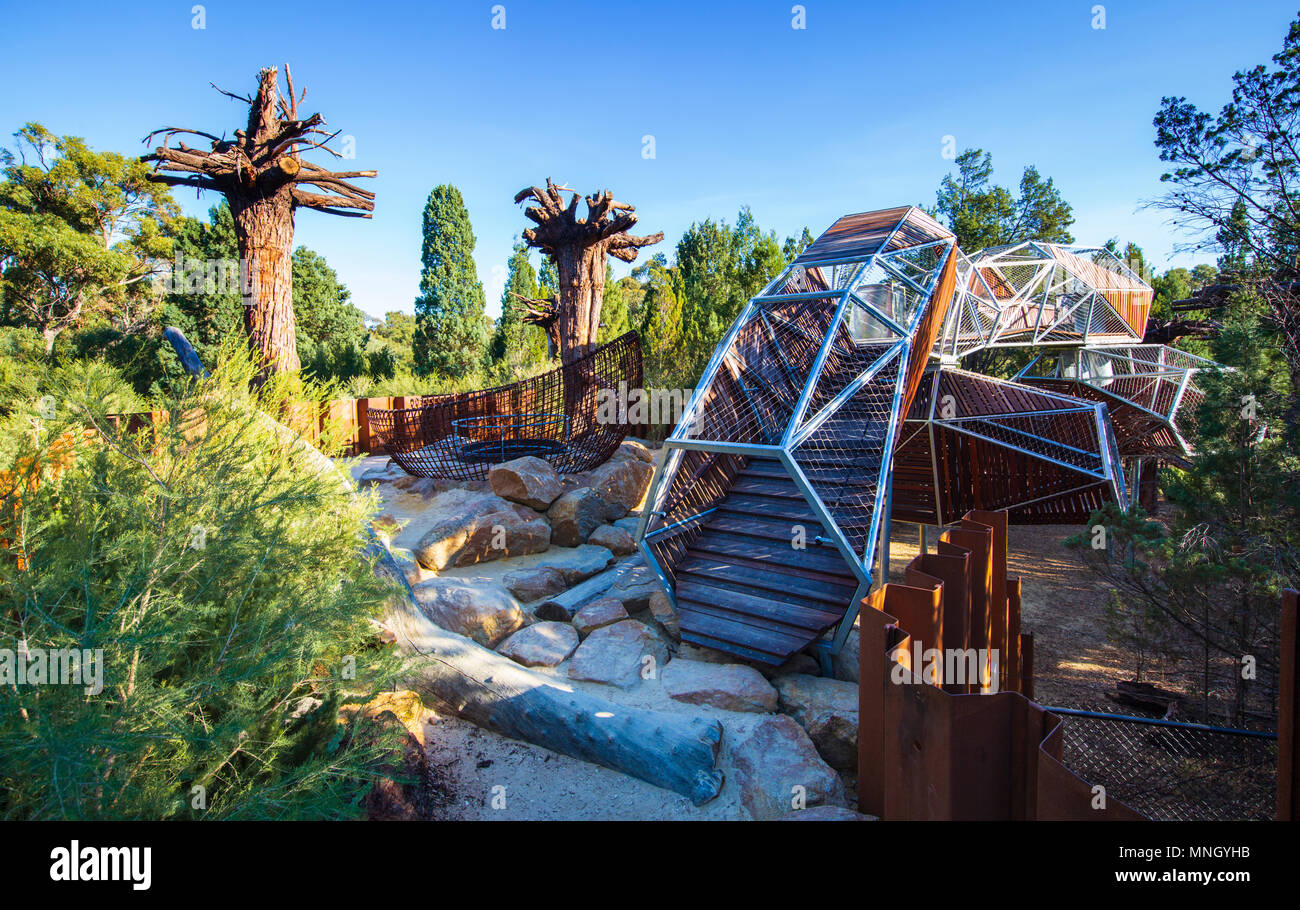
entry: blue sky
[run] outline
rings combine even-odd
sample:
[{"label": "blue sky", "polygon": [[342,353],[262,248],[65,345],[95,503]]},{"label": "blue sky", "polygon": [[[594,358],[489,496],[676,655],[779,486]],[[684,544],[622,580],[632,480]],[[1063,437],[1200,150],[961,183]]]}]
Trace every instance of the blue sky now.
[{"label": "blue sky", "polygon": [[[56,132],[82,135],[96,148],[143,153],[142,137],[155,127],[177,125],[228,133],[242,124],[241,107],[207,85],[248,93],[260,66],[289,62],[307,108],[355,139],[356,168],[376,168],[377,211],[371,222],[300,211],[295,239],[324,254],[366,312],[410,311],[418,283],[421,210],[432,186],[451,182],[463,191],[477,236],[476,262],[494,315],[512,240],[527,224],[512,195],[548,176],[587,192],[606,187],[637,207],[644,233],[664,230],[667,255],[688,224],[709,217],[731,220],[748,203],[760,225],[783,238],[808,226],[816,235],[841,214],[907,203],[933,204],[936,187],[953,163],[943,157],[944,137],[992,152],[997,181],[1013,186],[1027,163],[1054,179],[1075,212],[1078,241],[1135,240],[1160,269],[1208,259],[1180,254],[1162,213],[1139,208],[1161,191],[1151,120],[1162,95],[1183,95],[1214,112],[1227,100],[1232,72],[1265,61],[1279,49],[1296,2],[1105,2],[1105,29],[1093,29],[1095,0],[893,3],[804,0],[806,29],[792,29],[792,2],[540,2],[536,0],[357,4],[321,0],[296,7],[214,0],[204,3],[205,29],[192,28],[194,0],[160,3],[36,3],[1,0],[0,16],[0,136],[36,119]],[[177,189],[186,212],[202,216],[217,198]],[[505,29],[492,28],[493,6],[505,7]],[[641,156],[646,134],[654,136],[655,158]]]}]

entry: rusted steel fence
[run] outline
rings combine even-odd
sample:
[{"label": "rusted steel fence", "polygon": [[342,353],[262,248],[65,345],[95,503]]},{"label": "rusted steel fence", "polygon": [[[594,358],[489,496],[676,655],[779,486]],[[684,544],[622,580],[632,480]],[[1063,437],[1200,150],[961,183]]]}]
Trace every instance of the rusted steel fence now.
[{"label": "rusted steel fence", "polygon": [[930,820],[1139,819],[1143,816],[1071,772],[1062,761],[1062,722],[1021,693],[1030,687],[1020,623],[1019,580],[1006,578],[1007,516],[1005,512],[971,512],[941,536],[936,554],[922,554],[909,565],[902,584],[885,584],[866,598],[860,620],[859,804],[862,811],[889,820]]},{"label": "rusted steel fence", "polygon": [[1161,820],[1294,819],[1300,806],[1296,754],[1297,686],[1297,593],[1286,591],[1281,608],[1281,678],[1277,732],[1243,731],[1097,712],[1046,708],[1033,702],[1033,639],[1020,629],[1020,579],[1006,578],[1006,512],[971,512],[941,536],[936,553],[920,555],[908,565],[902,584],[886,584],[865,598],[860,620],[859,804],[862,811],[889,820]]}]

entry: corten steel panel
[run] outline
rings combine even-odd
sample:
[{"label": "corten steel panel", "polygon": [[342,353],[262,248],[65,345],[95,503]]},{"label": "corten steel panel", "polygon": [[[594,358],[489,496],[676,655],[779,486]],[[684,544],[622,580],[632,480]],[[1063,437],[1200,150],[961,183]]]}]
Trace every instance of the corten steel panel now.
[{"label": "corten steel panel", "polygon": [[1018,648],[1020,656],[1020,668],[1019,691],[1032,701],[1035,697],[1034,690],[1034,637],[1032,632],[1020,632]]},{"label": "corten steel panel", "polygon": [[[1113,799],[1102,809],[1093,809],[1092,787],[1062,766],[1060,720],[1014,690],[991,695],[952,695],[925,681],[922,667],[914,667],[913,638],[951,639],[945,626],[958,614],[937,575],[926,571],[919,556],[908,568],[909,585],[887,584],[864,599],[860,622],[859,745],[859,808],[888,820],[1008,820],[1051,819],[1140,820],[1142,816]],[[992,605],[992,612],[1004,616],[1001,625],[1019,641],[1018,580],[1005,580],[1005,564],[995,558],[984,562],[1004,576],[988,589],[1002,592],[1003,603]],[[1028,683],[1032,668],[1031,642],[1022,673],[1017,644],[1013,678]],[[951,576],[958,560],[937,567],[933,556],[929,565]],[[983,540],[993,550],[994,529],[986,525]],[[979,539],[973,526],[965,532]]]},{"label": "corten steel panel", "polygon": [[946,530],[940,539],[969,549],[972,580],[970,590],[970,605],[968,639],[969,647],[977,649],[989,648],[991,619],[989,615],[992,603],[993,583],[993,564],[991,558],[993,530],[964,518],[960,526]]},{"label": "corten steel panel", "polygon": [[886,779],[885,741],[896,734],[885,723],[885,688],[889,684],[886,674],[886,653],[888,643],[896,626],[893,618],[883,612],[887,588],[881,587],[864,598],[859,621],[860,655],[859,678],[859,716],[858,795],[860,812],[884,818]]},{"label": "corten steel panel", "polygon": [[[942,595],[943,612],[942,643],[936,647],[963,649],[967,648],[970,587],[970,551],[950,543],[942,541],[938,544],[940,552],[929,554],[921,554],[909,565],[906,577],[910,580],[911,566],[916,565],[927,575],[938,579],[943,586]],[[965,684],[946,682],[943,688],[953,694],[961,694],[969,690]]]},{"label": "corten steel panel", "polygon": [[949,254],[938,282],[915,334],[909,358],[902,402],[899,417],[900,422],[909,412],[939,334],[942,329],[953,295],[956,278],[957,253],[954,247]]},{"label": "corten steel panel", "polygon": [[978,510],[972,510],[962,523],[963,527],[985,526],[991,528],[989,560],[989,578],[991,585],[989,592],[988,632],[987,647],[999,654],[999,689],[1004,688],[1006,667],[1009,650],[1009,611],[1000,606],[1008,603],[1007,590],[1007,554],[1008,542],[1007,513]]},{"label": "corten steel panel", "polygon": [[1006,690],[1024,692],[1022,674],[1021,631],[1021,578],[1006,578],[1007,603],[1006,622],[1007,636],[1005,657],[1002,664],[1002,678],[1001,689]]}]

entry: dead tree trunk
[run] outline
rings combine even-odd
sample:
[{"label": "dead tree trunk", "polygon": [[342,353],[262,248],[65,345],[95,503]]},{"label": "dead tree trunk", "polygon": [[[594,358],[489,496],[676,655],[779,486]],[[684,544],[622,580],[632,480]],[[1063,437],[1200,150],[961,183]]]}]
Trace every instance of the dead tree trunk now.
[{"label": "dead tree trunk", "polygon": [[[525,209],[524,214],[538,225],[523,232],[525,243],[551,256],[556,264],[560,284],[556,314],[556,327],[562,363],[567,364],[586,355],[595,346],[598,334],[606,274],[606,254],[627,262],[634,261],[640,248],[662,241],[663,232],[641,238],[627,233],[637,222],[634,206],[615,201],[609,190],[585,197],[587,216],[578,218],[577,209],[581,196],[567,187],[555,185],[548,177],[545,188],[528,187],[515,196],[516,204],[531,198],[536,204]],[[562,194],[566,192],[574,193],[567,203]]]},{"label": "dead tree trunk", "polygon": [[247,336],[268,372],[285,372],[299,369],[300,363],[296,347],[296,326],[293,308],[291,254],[294,229],[291,197],[287,185],[270,196],[255,198],[233,195],[229,196],[238,248],[247,272],[244,282],[244,320]]},{"label": "dead tree trunk", "polygon": [[527,297],[511,291],[513,296],[523,303],[525,308],[521,316],[521,322],[542,328],[547,340],[547,357],[553,360],[560,355],[560,334],[558,318],[558,302],[556,297],[544,299]]},{"label": "dead tree trunk", "polygon": [[[212,190],[225,196],[232,212],[244,279],[245,327],[255,356],[259,358],[262,375],[299,369],[293,308],[291,257],[295,208],[306,207],[337,215],[369,218],[375,195],[345,182],[350,178],[375,176],[375,171],[332,172],[301,158],[302,149],[319,149],[342,158],[327,145],[338,133],[326,133],[320,113],[299,120],[298,107],[306,93],[295,97],[292,76],[285,65],[287,96],[281,98],[277,69],[271,66],[260,71],[257,92],[251,97],[222,93],[249,104],[248,124],[230,140],[197,130],[169,127],[151,133],[146,140],[162,135],[163,144],[141,159],[156,165],[150,179],[170,185]],[[174,135],[197,135],[212,142],[209,151],[188,148],[182,141],[174,148],[166,144]]]}]

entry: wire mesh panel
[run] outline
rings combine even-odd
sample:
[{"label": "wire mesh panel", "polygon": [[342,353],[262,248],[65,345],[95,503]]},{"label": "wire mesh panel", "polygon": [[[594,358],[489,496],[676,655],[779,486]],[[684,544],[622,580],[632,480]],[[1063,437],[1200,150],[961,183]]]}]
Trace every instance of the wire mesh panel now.
[{"label": "wire mesh panel", "polygon": [[1165,725],[1146,723],[1139,717],[1121,718],[1102,708],[1087,716],[1056,712],[1063,722],[1063,763],[1082,778],[1105,787],[1107,798],[1119,800],[1153,819],[1179,821],[1272,820],[1275,811],[1277,740],[1195,725]]},{"label": "wire mesh panel", "polygon": [[838,297],[818,297],[793,301],[775,301],[754,307],[739,329],[706,388],[698,392],[691,422],[678,428],[678,436],[703,441],[778,445],[793,413],[819,349],[835,315],[839,302]]},{"label": "wire mesh panel", "polygon": [[1196,382],[1199,373],[1220,367],[1212,361],[1160,344],[1092,347],[1041,357],[1023,372],[1022,380],[1065,393],[1107,403],[1120,436],[1120,452],[1124,457],[1153,455],[1170,456],[1177,460],[1191,454],[1197,410],[1205,395]]},{"label": "wire mesh panel", "polygon": [[1128,502],[1113,433],[1103,406],[1032,387],[957,370],[940,370],[927,373],[908,415],[894,457],[894,516],[905,520],[943,523],[972,509],[1009,510],[1013,523],[1075,523],[1085,521],[1092,511],[1109,501]]},{"label": "wire mesh panel", "polygon": [[464,393],[424,397],[419,406],[402,409],[370,409],[371,433],[407,473],[419,476],[466,480],[484,479],[490,465],[526,454],[544,458],[565,474],[586,470],[607,460],[630,431],[628,399],[630,391],[642,387],[641,345],[638,334],[631,331],[567,365],[512,384]]},{"label": "wire mesh panel", "polygon": [[1110,250],[1029,241],[979,251],[964,268],[957,301],[945,331],[942,352],[959,356],[982,347],[1141,341],[1153,298],[1153,290]]},{"label": "wire mesh panel", "polygon": [[[894,348],[893,357],[868,381],[841,404],[792,450],[791,456],[856,554],[870,557],[881,516],[879,497],[883,464],[888,462],[887,439],[893,418],[902,367],[901,348]],[[827,372],[821,379],[834,387],[840,384],[839,377]],[[876,346],[873,353],[878,356],[890,349]],[[855,361],[849,369],[859,366]]]}]

